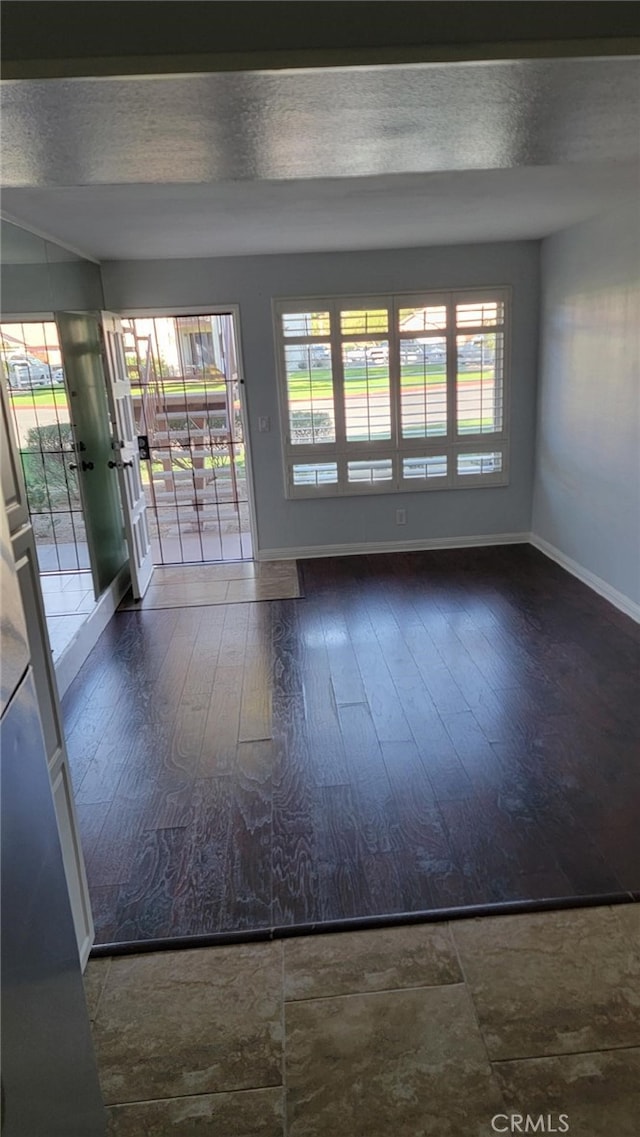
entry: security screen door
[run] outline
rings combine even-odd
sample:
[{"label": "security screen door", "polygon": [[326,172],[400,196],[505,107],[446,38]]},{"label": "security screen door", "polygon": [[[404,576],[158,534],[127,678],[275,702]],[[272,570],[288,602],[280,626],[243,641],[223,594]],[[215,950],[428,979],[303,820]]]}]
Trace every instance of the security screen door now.
[{"label": "security screen door", "polygon": [[245,416],[235,313],[221,310],[213,313],[123,317],[125,361],[133,392],[133,409],[139,437],[142,481],[146,495],[151,542],[156,565],[169,565],[251,560],[253,550],[250,464],[244,426]]},{"label": "security screen door", "polygon": [[22,464],[30,518],[35,538],[40,574],[76,574],[91,567],[77,472],[69,467],[75,464],[75,451],[70,409],[70,400],[66,387],[56,323],[52,319],[44,321],[4,322],[0,324],[0,363],[11,410],[15,439]]}]

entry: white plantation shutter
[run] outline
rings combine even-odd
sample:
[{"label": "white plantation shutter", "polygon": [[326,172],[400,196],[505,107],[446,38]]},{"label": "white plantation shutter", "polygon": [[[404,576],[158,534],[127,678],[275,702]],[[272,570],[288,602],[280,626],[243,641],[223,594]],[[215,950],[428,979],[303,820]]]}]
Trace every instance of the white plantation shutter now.
[{"label": "white plantation shutter", "polygon": [[403,338],[400,342],[400,382],[402,438],[408,440],[418,438],[446,437],[448,429],[447,372],[447,341],[443,336],[427,338],[417,342]]},{"label": "white plantation shutter", "polygon": [[277,301],[274,306],[280,377],[285,474],[289,497],[316,497],[343,494],[403,492],[507,483],[508,476],[506,343],[508,312],[508,290],[494,289],[412,295]]},{"label": "white plantation shutter", "polygon": [[[340,364],[342,379],[346,442],[351,443],[389,443],[392,437],[392,420],[389,329],[390,321],[389,306],[358,307],[360,308],[339,307]],[[363,475],[357,475],[354,466],[348,474],[348,482],[353,483],[370,480]]]},{"label": "white plantation shutter", "polygon": [[456,415],[457,436],[482,435],[500,435],[503,429],[504,409],[504,331],[505,309],[504,299],[481,298],[455,303]]},{"label": "white plantation shutter", "polygon": [[[287,343],[284,348],[289,414],[288,426],[290,442],[293,446],[316,445],[336,442],[334,400],[331,380],[332,375],[330,343],[321,341],[312,345],[308,343]],[[320,367],[329,371],[329,385],[320,373]]]}]

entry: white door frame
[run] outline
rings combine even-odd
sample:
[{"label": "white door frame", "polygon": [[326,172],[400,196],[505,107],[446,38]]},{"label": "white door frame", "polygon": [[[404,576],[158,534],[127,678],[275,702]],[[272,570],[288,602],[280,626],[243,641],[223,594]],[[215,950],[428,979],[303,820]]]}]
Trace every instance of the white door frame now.
[{"label": "white door frame", "polygon": [[42,597],[34,534],[29,515],[21,461],[7,394],[3,382],[0,386],[0,435],[5,460],[2,464],[2,499],[0,506],[5,512],[14,562],[9,568],[17,577],[28,639],[30,661],[32,665],[44,746],[61,844],[61,848],[81,966],[84,971],[95,935],[86,871],[73,794],[63,722]]},{"label": "white door frame", "polygon": [[245,447],[245,459],[249,520],[252,549],[252,560],[256,561],[258,552],[257,535],[257,523],[255,505],[255,493],[252,462],[250,423],[245,381],[245,373],[242,346],[240,312],[240,304],[230,303],[225,305],[217,304],[213,305],[167,306],[128,309],[118,313],[121,319],[126,319],[181,316],[219,315],[232,314],[236,341],[236,355],[238,367],[238,384],[242,415]]},{"label": "white door frame", "polygon": [[122,510],[128,547],[133,600],[142,600],[154,573],[153,555],[146,516],[147,509],[146,494],[141,478],[137,430],[133,408],[131,385],[126,367],[121,316],[102,310],[99,322],[103,355],[104,375],[111,418],[113,457],[109,464],[117,468]]}]

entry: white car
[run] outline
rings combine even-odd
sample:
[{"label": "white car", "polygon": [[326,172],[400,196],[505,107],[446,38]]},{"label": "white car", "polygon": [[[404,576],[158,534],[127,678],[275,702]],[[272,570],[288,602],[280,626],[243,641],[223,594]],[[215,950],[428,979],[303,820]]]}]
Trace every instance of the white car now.
[{"label": "white car", "polygon": [[423,356],[422,351],[419,345],[415,345],[411,343],[401,343],[400,350],[400,356],[401,362],[416,362],[421,361]]},{"label": "white car", "polygon": [[381,364],[388,362],[389,352],[387,345],[368,348],[366,352],[366,360],[372,363]]},{"label": "white car", "polygon": [[366,354],[364,348],[355,347],[346,351],[344,357],[346,363],[354,365],[355,364],[360,364],[364,362],[366,358]]}]

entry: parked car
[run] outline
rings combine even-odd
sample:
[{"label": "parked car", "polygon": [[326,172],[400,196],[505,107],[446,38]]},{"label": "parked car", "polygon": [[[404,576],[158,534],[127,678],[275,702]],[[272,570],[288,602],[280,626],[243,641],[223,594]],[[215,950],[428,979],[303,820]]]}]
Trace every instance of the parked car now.
[{"label": "parked car", "polygon": [[494,352],[487,346],[477,342],[470,342],[458,346],[457,353],[459,366],[469,368],[479,368],[482,366],[489,367],[493,365],[494,361]]},{"label": "parked car", "polygon": [[316,368],[326,368],[330,366],[331,362],[331,352],[329,347],[324,345],[313,345],[310,350],[310,359],[311,367]]},{"label": "parked car", "polygon": [[387,345],[382,345],[378,346],[373,346],[366,349],[366,357],[367,361],[380,364],[388,362],[389,354],[389,350]]},{"label": "parked car", "polygon": [[349,364],[360,364],[365,362],[366,358],[366,353],[364,347],[354,347],[345,351],[345,362]]},{"label": "parked car", "polygon": [[51,371],[49,365],[45,363],[30,353],[20,353],[14,352],[6,360],[8,379],[11,387],[19,389],[35,388],[48,386],[51,381]]},{"label": "parked car", "polygon": [[304,370],[309,366],[312,368],[329,368],[331,364],[331,352],[329,347],[325,345],[312,345],[308,350],[308,356],[305,348],[301,353],[297,365],[299,369]]},{"label": "parked car", "polygon": [[431,342],[427,341],[424,345],[425,351],[425,361],[428,363],[442,363],[446,361],[446,349],[444,345],[436,342]]},{"label": "parked car", "polygon": [[421,345],[408,340],[401,340],[400,345],[400,358],[402,362],[416,362],[421,361],[423,357]]}]

